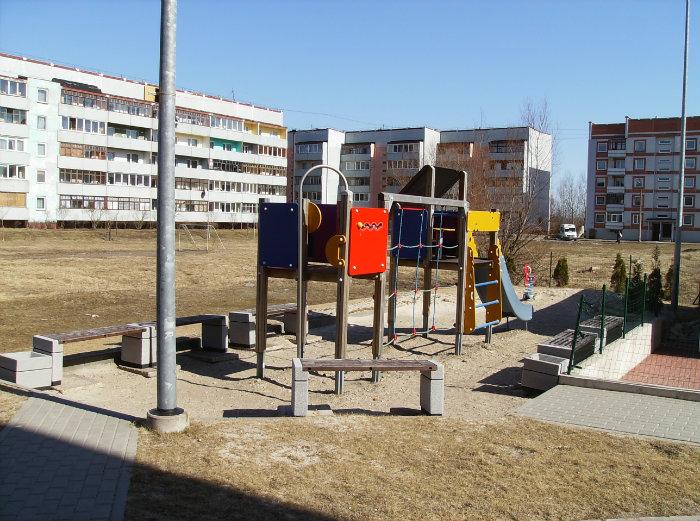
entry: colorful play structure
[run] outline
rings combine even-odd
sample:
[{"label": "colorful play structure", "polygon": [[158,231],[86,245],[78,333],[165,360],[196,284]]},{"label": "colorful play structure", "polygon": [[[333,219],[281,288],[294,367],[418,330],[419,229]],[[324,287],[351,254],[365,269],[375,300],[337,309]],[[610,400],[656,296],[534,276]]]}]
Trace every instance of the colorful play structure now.
[{"label": "colorful play structure", "polygon": [[[274,203],[260,199],[257,276],[256,338],[257,377],[264,378],[268,303],[268,283],[270,278],[297,279],[296,337],[298,358],[303,360],[306,342],[308,305],[307,300],[308,283],[314,281],[337,284],[335,359],[346,359],[349,289],[352,278],[374,280],[372,360],[380,360],[385,347],[419,335],[427,337],[434,333],[455,330],[455,354],[461,353],[464,334],[483,331],[490,342],[492,328],[506,317],[516,317],[526,322],[532,319],[532,306],[520,302],[511,283],[498,239],[500,213],[496,211],[471,211],[467,201],[467,176],[466,172],[426,165],[398,193],[382,192],[376,208],[354,208],[352,193],[342,172],[328,165],[317,165],[306,172],[300,181],[296,203]],[[316,204],[303,197],[304,181],[316,170],[335,173],[341,181],[337,204]],[[455,324],[436,324],[437,293],[445,290],[447,286],[441,286],[440,275],[443,270],[457,273]],[[400,267],[412,267],[412,322],[409,327],[400,330],[397,323]],[[477,248],[477,234],[485,234],[488,244],[487,252],[481,257]],[[344,372],[339,369],[336,373],[336,393],[342,393]],[[479,324],[477,317],[478,308],[485,308],[485,320]],[[380,370],[373,370],[373,382],[380,378]],[[385,331],[384,315],[386,307],[388,335]],[[421,320],[418,325],[419,300]]]}]

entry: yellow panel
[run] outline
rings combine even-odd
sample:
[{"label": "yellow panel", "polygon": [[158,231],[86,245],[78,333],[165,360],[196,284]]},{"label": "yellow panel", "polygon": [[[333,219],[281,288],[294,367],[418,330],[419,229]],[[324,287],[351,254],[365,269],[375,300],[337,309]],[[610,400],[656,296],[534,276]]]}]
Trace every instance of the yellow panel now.
[{"label": "yellow panel", "polygon": [[463,332],[466,334],[473,332],[476,326],[476,316],[475,299],[474,295],[475,289],[474,258],[471,248],[467,248],[465,272],[465,293],[464,297],[465,301],[464,310],[464,319]]},{"label": "yellow panel", "polygon": [[469,211],[467,218],[467,228],[469,231],[480,232],[495,232],[499,231],[500,225],[500,212],[493,211]]},{"label": "yellow panel", "polygon": [[334,235],[327,241],[325,248],[325,254],[327,259],[330,264],[336,267],[341,267],[344,265],[343,252],[342,248],[346,241],[345,235]]},{"label": "yellow panel", "polygon": [[144,100],[147,101],[154,102],[156,101],[157,87],[153,85],[144,85]]},{"label": "yellow panel", "polygon": [[0,192],[0,207],[9,207],[26,208],[26,193],[18,192]]}]

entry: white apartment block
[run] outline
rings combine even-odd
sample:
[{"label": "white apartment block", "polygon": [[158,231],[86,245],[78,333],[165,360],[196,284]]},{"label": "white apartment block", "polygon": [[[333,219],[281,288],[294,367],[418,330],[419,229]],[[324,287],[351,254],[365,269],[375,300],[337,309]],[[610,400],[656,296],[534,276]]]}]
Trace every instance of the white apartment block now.
[{"label": "white apartment block", "polygon": [[[544,228],[548,228],[550,213],[550,182],[552,162],[552,140],[550,135],[528,127],[520,127],[440,131],[425,127],[343,132],[332,129],[294,130],[288,132],[288,167],[289,185],[296,188],[302,175],[314,165],[326,163],[340,169],[347,178],[354,197],[354,205],[371,206],[377,203],[377,195],[383,191],[396,191],[425,164],[441,164],[441,160],[455,150],[469,158],[475,146],[484,146],[488,151],[492,178],[498,180],[493,189],[505,208],[512,203],[514,196],[532,195],[535,208],[532,215]],[[335,203],[338,177],[313,173],[311,182],[305,181],[304,191],[310,199],[323,203]],[[290,189],[288,196],[290,201],[293,195]]]},{"label": "white apartment block", "polygon": [[[587,203],[586,228],[589,237],[614,239],[620,230],[625,240],[671,241],[675,239],[676,224],[679,201],[681,136],[680,131],[680,118],[660,118],[638,119],[626,118],[624,123],[590,124],[588,150]],[[700,242],[700,192],[697,187],[700,182],[700,154],[698,148],[700,140],[700,117],[687,117],[687,126],[683,206],[683,241]]]},{"label": "white apartment block", "polygon": [[[6,54],[0,54],[0,218],[5,223],[33,226],[52,226],[57,223],[96,224],[111,222],[146,223],[156,221],[158,130],[157,85]],[[260,196],[279,202],[286,200],[287,135],[282,112],[209,95],[179,90],[176,95],[176,220],[182,223],[216,223],[221,226],[245,226],[257,221],[257,206]]]}]

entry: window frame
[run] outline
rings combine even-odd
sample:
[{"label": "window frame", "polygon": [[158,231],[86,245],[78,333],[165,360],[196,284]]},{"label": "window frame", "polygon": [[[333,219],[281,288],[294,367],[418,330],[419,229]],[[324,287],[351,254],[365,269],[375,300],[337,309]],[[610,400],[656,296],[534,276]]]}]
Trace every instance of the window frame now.
[{"label": "window frame", "polygon": [[45,196],[39,196],[37,197],[36,198],[36,210],[39,211],[46,211],[46,200]]},{"label": "window frame", "polygon": [[606,140],[604,141],[597,141],[596,144],[596,151],[601,153],[608,152],[608,141]]},{"label": "window frame", "polygon": [[[596,162],[596,171],[607,171],[608,169],[608,161],[605,159],[597,159]],[[602,163],[603,167],[601,168],[600,166]]]},{"label": "window frame", "polygon": [[634,152],[646,152],[646,142],[645,138],[640,140],[634,140],[634,144],[633,149]]}]

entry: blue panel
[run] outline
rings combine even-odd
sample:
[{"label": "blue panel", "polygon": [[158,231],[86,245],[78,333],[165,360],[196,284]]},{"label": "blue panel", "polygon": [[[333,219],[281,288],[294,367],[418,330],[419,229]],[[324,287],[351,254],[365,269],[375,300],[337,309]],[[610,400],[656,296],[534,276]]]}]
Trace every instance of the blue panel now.
[{"label": "blue panel", "polygon": [[279,268],[296,269],[298,252],[298,203],[265,203],[260,206],[259,217],[259,231],[258,244],[260,261],[263,266]]},{"label": "blue panel", "polygon": [[[393,248],[400,242],[403,246],[399,251],[399,259],[422,259],[425,254],[426,248],[411,247],[420,244],[426,244],[428,221],[427,210],[397,209],[394,214],[391,239]],[[396,255],[395,250],[391,254]]]}]

